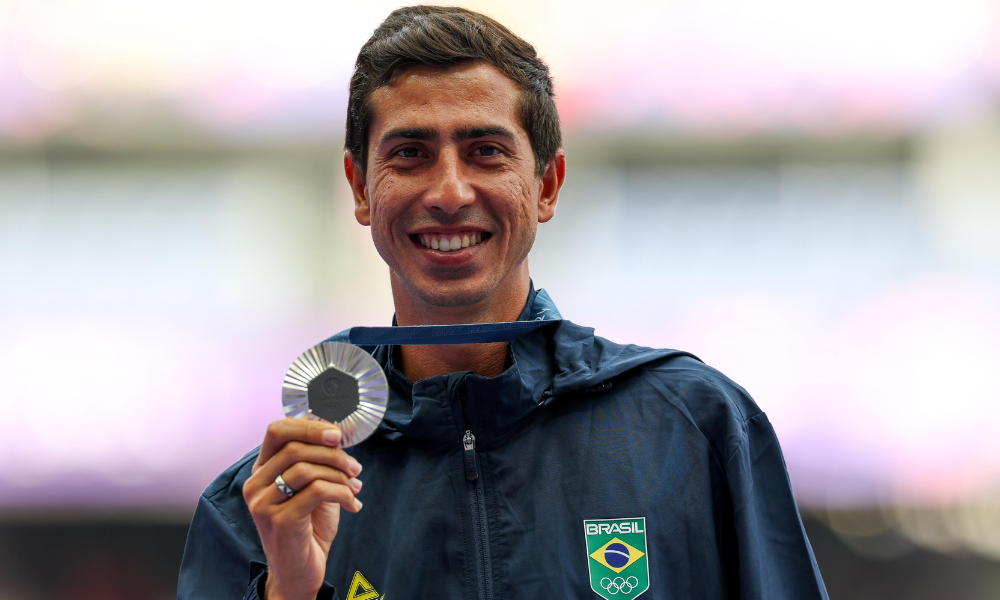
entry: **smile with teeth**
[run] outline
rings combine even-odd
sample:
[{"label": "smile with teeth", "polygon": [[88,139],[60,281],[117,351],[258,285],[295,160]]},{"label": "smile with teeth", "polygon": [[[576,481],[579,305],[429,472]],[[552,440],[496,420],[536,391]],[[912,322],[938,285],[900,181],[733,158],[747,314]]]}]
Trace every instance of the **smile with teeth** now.
[{"label": "smile with teeth", "polygon": [[425,247],[442,251],[452,251],[476,245],[484,239],[484,233],[469,231],[449,234],[420,234],[417,236],[420,243]]}]

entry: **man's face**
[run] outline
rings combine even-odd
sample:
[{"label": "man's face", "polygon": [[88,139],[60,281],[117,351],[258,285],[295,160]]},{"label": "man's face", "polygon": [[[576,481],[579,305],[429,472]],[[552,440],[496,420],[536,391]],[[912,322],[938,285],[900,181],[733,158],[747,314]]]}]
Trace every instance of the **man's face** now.
[{"label": "man's face", "polygon": [[373,94],[374,118],[369,134],[369,160],[365,182],[350,158],[345,163],[354,190],[358,222],[371,226],[375,246],[390,268],[394,279],[412,300],[435,306],[471,306],[488,299],[495,291],[527,277],[527,255],[533,243],[538,223],[552,218],[563,171],[562,154],[551,163],[546,176],[539,177],[527,132],[523,129],[517,112],[521,89],[493,65],[472,63],[444,70],[417,67],[406,70]]}]

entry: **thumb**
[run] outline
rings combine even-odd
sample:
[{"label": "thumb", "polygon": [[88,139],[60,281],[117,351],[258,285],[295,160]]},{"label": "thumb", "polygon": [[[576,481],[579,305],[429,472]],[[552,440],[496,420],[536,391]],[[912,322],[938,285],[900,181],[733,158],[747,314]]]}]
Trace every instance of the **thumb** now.
[{"label": "thumb", "polygon": [[341,507],[336,503],[323,503],[312,512],[313,531],[317,541],[326,549],[330,547],[338,531]]}]

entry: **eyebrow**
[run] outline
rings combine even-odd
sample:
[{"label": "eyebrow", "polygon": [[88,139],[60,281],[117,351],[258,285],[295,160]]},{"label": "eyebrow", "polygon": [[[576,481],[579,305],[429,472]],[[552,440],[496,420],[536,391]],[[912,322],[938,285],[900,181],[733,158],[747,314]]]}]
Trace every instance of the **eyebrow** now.
[{"label": "eyebrow", "polygon": [[502,137],[510,139],[515,139],[515,134],[503,126],[481,126],[479,127],[465,127],[458,129],[453,137],[455,141],[462,141],[471,139],[475,139],[487,137]]},{"label": "eyebrow", "polygon": [[[475,127],[463,127],[458,129],[453,136],[454,141],[462,141],[490,137],[502,137],[515,140],[515,134],[504,126],[477,126]],[[414,127],[405,127],[390,130],[381,136],[379,145],[383,144],[392,139],[404,139],[428,141],[436,141],[440,138],[438,132],[432,128]]]},{"label": "eyebrow", "polygon": [[439,136],[436,131],[430,128],[411,127],[405,128],[398,128],[390,130],[383,135],[380,140],[380,145],[392,139],[402,138],[416,140],[426,140],[430,141],[437,140]]}]

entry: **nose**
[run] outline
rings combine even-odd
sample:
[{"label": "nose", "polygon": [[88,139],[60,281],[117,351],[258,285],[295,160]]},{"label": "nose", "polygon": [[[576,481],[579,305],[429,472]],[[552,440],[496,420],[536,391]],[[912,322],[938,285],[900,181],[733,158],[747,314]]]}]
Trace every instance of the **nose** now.
[{"label": "nose", "polygon": [[444,149],[429,172],[432,182],[424,196],[424,205],[429,208],[438,208],[450,214],[454,214],[464,207],[472,204],[475,200],[475,192],[465,171],[465,166],[460,159],[457,149]]}]

